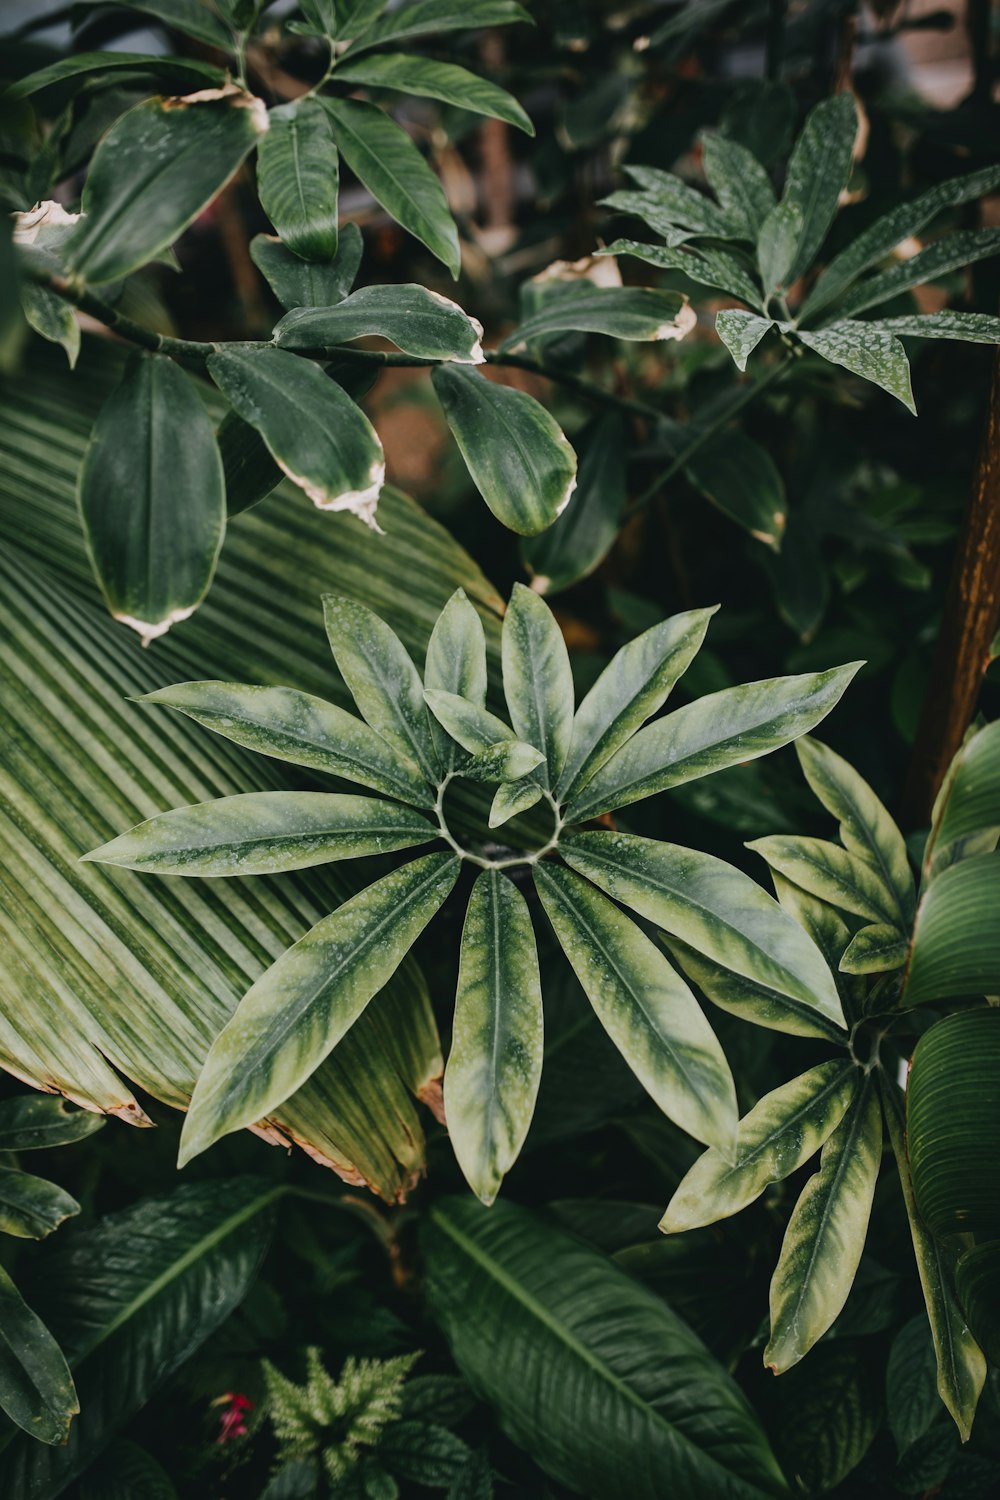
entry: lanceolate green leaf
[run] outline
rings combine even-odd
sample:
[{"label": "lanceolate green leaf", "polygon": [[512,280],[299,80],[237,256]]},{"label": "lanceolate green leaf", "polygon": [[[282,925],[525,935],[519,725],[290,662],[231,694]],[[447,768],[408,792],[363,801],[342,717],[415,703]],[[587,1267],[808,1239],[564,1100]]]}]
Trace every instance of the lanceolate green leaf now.
[{"label": "lanceolate green leaf", "polygon": [[564,835],[559,848],[568,863],[610,895],[719,964],[812,1006],[840,1026],[845,1022],[833,977],[813,942],[764,890],[739,871],[711,855],[654,840],[608,832]]},{"label": "lanceolate green leaf", "polygon": [[786,284],[793,282],[808,269],[820,249],[836,213],[840,196],[848,181],[857,126],[857,112],[852,93],[844,91],[817,106],[810,114],[796,143],[788,167],[782,202],[795,208],[801,216],[801,226],[791,264],[784,279]]},{"label": "lanceolate green leaf", "polygon": [[223,1135],[266,1117],[301,1086],[353,1025],[373,996],[386,984],[455,883],[460,863],[452,854],[427,855],[389,874],[325,917],[273,964],[245,995],[232,1019],[214,1041],[196,1086],[182,1135],[179,1161],[183,1165]]},{"label": "lanceolate green leaf", "polygon": [[553,789],[560,781],[573,733],[574,686],[567,648],[555,616],[537,593],[519,584],[515,584],[504,620],[502,635],[502,657],[504,692],[512,724],[518,737],[541,750],[546,762],[546,780]]},{"label": "lanceolate green leaf", "polygon": [[14,1097],[0,1103],[0,1151],[19,1152],[70,1144],[85,1138],[100,1129],[106,1122],[101,1115],[73,1107],[60,1097],[33,1094]]},{"label": "lanceolate green leaf", "polygon": [[675,175],[656,168],[628,165],[625,170],[638,185],[640,194],[615,193],[606,201],[610,207],[622,207],[629,212],[635,211],[633,204],[621,202],[627,198],[645,198],[650,212],[648,221],[655,230],[662,224],[672,225],[724,239],[739,238],[739,228],[726,212],[705,195],[690,187]]},{"label": "lanceolate green leaf", "polygon": [[41,337],[58,344],[65,350],[70,368],[74,368],[79,354],[81,338],[80,326],[73,307],[58,295],[35,283],[22,279],[19,291],[20,305],[26,321]]},{"label": "lanceolate green leaf", "polygon": [[461,775],[479,782],[489,783],[518,781],[532,772],[542,763],[541,753],[517,738],[497,742],[477,752],[461,765]]},{"label": "lanceolate green leaf", "polygon": [[741,261],[728,252],[706,243],[671,245],[648,244],[630,239],[619,239],[598,253],[604,255],[630,255],[665,270],[680,271],[694,283],[719,289],[757,308],[762,308],[762,296],[760,288]]},{"label": "lanceolate green leaf", "polygon": [[787,503],[783,479],[767,449],[737,429],[728,429],[719,441],[700,444],[684,465],[685,474],[690,483],[723,512],[758,540],[776,551],[780,550],[787,517]]},{"label": "lanceolate green leaf", "polygon": [[696,316],[681,293],[655,289],[628,287],[601,287],[585,281],[576,286],[570,285],[563,294],[546,301],[539,311],[524,319],[500,347],[508,351],[524,349],[532,340],[563,331],[591,332],[631,341],[663,341],[683,338],[695,326]]},{"label": "lanceolate green leaf", "polygon": [[83,216],[64,250],[67,268],[95,284],[106,283],[124,277],[169,247],[223,187],[267,128],[267,115],[262,101],[231,86],[178,99],[148,99],[121,116],[101,142],[88,172],[82,199]]},{"label": "lanceolate green leaf", "polygon": [[666,1210],[659,1228],[669,1234],[709,1224],[737,1213],[761,1196],[768,1186],[791,1175],[815,1154],[838,1126],[857,1091],[860,1075],[854,1063],[840,1059],[820,1064],[763,1097],[739,1124],[735,1150],[729,1159],[715,1147],[704,1153],[684,1177]]},{"label": "lanceolate green leaf", "polygon": [[349,510],[372,526],[386,472],[381,444],[367,417],[341,387],[310,362],[275,348],[254,349],[231,346],[218,349],[207,361],[210,375],[240,417],[259,431],[279,468],[321,509]]},{"label": "lanceolate green leaf", "polygon": [[221,84],[225,77],[224,71],[215,65],[195,59],[129,52],[96,51],[75,54],[58,60],[9,84],[5,90],[5,97],[10,101],[28,97],[44,89],[71,79],[83,79],[92,72],[101,75],[120,69],[139,74],[149,73],[154,76],[192,85],[209,83]]},{"label": "lanceolate green leaf", "polygon": [[877,326],[884,331],[897,335],[939,339],[951,339],[992,344],[1000,343],[1000,318],[977,313],[944,310],[937,313],[900,316],[878,320]]},{"label": "lanceolate green leaf", "polygon": [[543,1031],[541,986],[534,934],[525,899],[499,870],[483,870],[474,885],[463,929],[452,1043],[444,1079],[445,1115],[456,1157],[471,1188],[484,1203],[492,1203],[503,1178],[518,1157],[530,1124],[541,1074]]},{"label": "lanceolate green leaf", "polygon": [[1000,928],[994,919],[1000,900],[1000,855],[984,854],[968,858],[940,873],[924,891],[917,912],[903,1002],[910,1006],[951,997],[990,994],[1000,992]]},{"label": "lanceolate green leaf", "polygon": [[689,979],[717,1006],[756,1025],[792,1035],[816,1037],[843,1043],[846,1035],[842,1025],[816,1009],[814,1005],[785,994],[779,990],[725,967],[672,936],[663,938],[666,946]]},{"label": "lanceolate green leaf", "polygon": [[620,1270],[604,1254],[504,1201],[487,1211],[469,1200],[445,1199],[430,1209],[424,1240],[430,1305],[475,1393],[493,1406],[506,1433],[560,1483],[595,1500],[659,1500],[665,1489],[691,1500],[751,1500],[786,1493],[780,1473],[751,1408],[733,1381],[665,1302]]},{"label": "lanceolate green leaf", "polygon": [[295,254],[308,261],[329,262],[337,252],[338,240],[339,163],[331,118],[318,98],[308,96],[268,111],[269,128],[259,144],[257,159],[257,186],[261,204],[283,243]]},{"label": "lanceolate green leaf", "polygon": [[882,973],[901,968],[905,965],[909,950],[908,938],[894,926],[882,924],[874,924],[860,929],[853,937],[842,955],[839,967],[842,972],[850,974]]},{"label": "lanceolate green leaf", "polygon": [[824,807],[838,820],[840,837],[846,849],[871,865],[883,892],[883,901],[889,903],[892,921],[902,929],[908,930],[913,916],[915,897],[913,877],[901,832],[871,788],[846,760],[812,737],[804,737],[796,742],[796,753],[807,782]]},{"label": "lanceolate green leaf", "polygon": [[802,329],[797,331],[802,342],[826,359],[879,386],[897,398],[915,415],[916,409],[911,389],[909,364],[903,347],[895,336],[881,330],[876,323],[857,321],[840,321],[825,328],[811,331]]},{"label": "lanceolate green leaf", "polygon": [[969,1438],[976,1409],[987,1373],[986,1361],[969,1328],[966,1317],[956,1301],[947,1255],[924,1221],[916,1202],[907,1154],[903,1100],[900,1091],[889,1078],[881,1078],[880,1082],[885,1118],[895,1157],[909,1221],[915,1256],[936,1352],[938,1393],[955,1422],[963,1441]]},{"label": "lanceolate green leaf", "polygon": [[0,1232],[21,1238],[40,1240],[55,1231],[66,1219],[80,1212],[80,1205],[66,1192],[55,1184],[13,1167],[0,1167]]},{"label": "lanceolate green leaf", "polygon": [[514,780],[542,765],[544,758],[540,750],[518,739],[511,728],[490,712],[454,694],[428,688],[424,695],[436,719],[453,739],[474,757],[472,762],[462,763],[462,774],[485,780]]},{"label": "lanceolate green leaf", "polygon": [[716,330],[720,338],[729,350],[738,369],[745,372],[749,356],[774,324],[773,320],[746,311],[725,309],[716,315]]},{"label": "lanceolate green leaf", "polygon": [[251,258],[268,282],[279,302],[287,309],[328,307],[341,301],[347,296],[356,277],[362,257],[363,241],[357,225],[349,222],[339,231],[336,256],[324,264],[303,260],[274,237],[259,234],[250,241]]},{"label": "lanceolate green leaf", "polygon": [[396,9],[365,28],[350,51],[351,60],[360,53],[389,43],[424,35],[505,25],[532,21],[529,13],[513,0],[478,0],[473,10],[455,0],[415,0],[415,2]]},{"label": "lanceolate green leaf", "polygon": [[215,9],[198,0],[81,0],[84,8],[100,3],[106,3],[155,17],[168,27],[218,48],[227,48],[231,43],[231,36],[228,28]]},{"label": "lanceolate green leaf", "polygon": [[0,1406],[9,1418],[30,1435],[34,1444],[64,1444],[73,1418],[80,1409],[73,1379],[62,1351],[40,1318],[27,1306],[6,1270],[0,1267]]},{"label": "lanceolate green leaf", "polygon": [[145,695],[140,701],[175,708],[206,727],[255,752],[352,781],[417,806],[433,806],[433,793],[414,763],[365,722],[324,700],[294,689],[216,682],[192,682],[169,686]]},{"label": "lanceolate green leaf", "polygon": [[488,679],[485,635],[480,617],[463,590],[459,588],[445,606],[434,625],[428,644],[424,677],[425,688],[458,695],[474,705],[485,707]]},{"label": "lanceolate green leaf", "polygon": [[528,810],[539,802],[544,794],[543,788],[534,781],[521,781],[506,783],[498,787],[489,814],[488,824],[491,829],[502,825],[518,814]]},{"label": "lanceolate green leaf", "polygon": [[775,203],[774,191],[766,171],[751,151],[734,140],[715,132],[703,137],[703,165],[709,184],[729,218],[742,229],[744,239],[754,242],[762,224]]},{"label": "lanceolate green leaf", "polygon": [[831,260],[806,301],[801,316],[808,321],[830,304],[868,268],[889,257],[904,239],[917,233],[938,214],[945,210],[977,199],[991,192],[1000,182],[1000,166],[993,166],[936,185],[916,199],[899,205],[878,219]]},{"label": "lanceolate green leaf", "polygon": [[280,1190],[252,1178],[234,1178],[185,1185],[162,1199],[145,1199],[54,1245],[46,1259],[39,1308],[67,1354],[80,1394],[81,1415],[72,1423],[68,1444],[53,1449],[19,1438],[0,1457],[0,1489],[6,1494],[55,1500],[188,1358],[242,1301],[254,1279],[269,1238],[272,1206]]},{"label": "lanceolate green leaf", "polygon": [[713,1031],[686,984],[641,929],[589,883],[563,867],[539,863],[533,873],[542,903],[564,950],[605,1029],[640,1081],[665,1114],[697,1139],[714,1146],[728,1157],[733,1147],[738,1120],[735,1088],[728,1064]]},{"label": "lanceolate green leaf", "polygon": [[530,119],[515,98],[506,91],[459,66],[405,53],[388,53],[356,59],[346,58],[336,67],[337,80],[379,88],[394,89],[409,95],[433,98],[479,114],[503,120],[533,136],[535,132]]},{"label": "lanceolate green leaf", "polygon": [[560,795],[567,800],[580,790],[649,717],[659,709],[700,648],[716,606],[673,616],[643,633],[618,651],[576,710],[570,752],[559,785]]},{"label": "lanceolate green leaf", "polygon": [[867,1078],[843,1119],[823,1147],[820,1170],[806,1184],[789,1221],[770,1291],[771,1335],[763,1359],[777,1375],[799,1361],[832,1324],[848,1297],[864,1247],[882,1152],[882,1114],[874,1083]]},{"label": "lanceolate green leaf", "polygon": [[705,696],[639,730],[569,802],[568,817],[579,822],[734,764],[740,764],[775,750],[809,731],[834,708],[861,664],[854,663],[825,671],[746,684]]},{"label": "lanceolate green leaf", "polygon": [[1000,249],[1000,228],[961,231],[938,240],[908,259],[899,261],[887,270],[861,282],[845,297],[836,310],[838,320],[849,318],[927,281],[933,280],[977,261],[997,254]]},{"label": "lanceolate green leaf", "polygon": [[829,841],[802,836],[778,835],[753,841],[746,846],[762,856],[772,868],[803,889],[841,909],[866,918],[872,922],[894,923],[895,910],[885,899],[885,892],[876,872],[864,859]]},{"label": "lanceolate green leaf", "polygon": [[438,836],[438,830],[416,811],[376,798],[320,792],[275,791],[247,793],[162,813],[84,856],[98,862],[162,875],[219,876],[272,874],[337,860],[377,855],[426,843]]},{"label": "lanceolate green leaf", "polygon": [[358,100],[325,98],[321,101],[333,119],[335,139],[344,160],[372,195],[401,226],[427,246],[457,278],[461,264],[457,231],[440,183],[407,134],[376,106]]},{"label": "lanceolate green leaf", "polygon": [[570,501],[576,484],[576,454],[552,416],[532,396],[456,367],[438,365],[432,372],[433,385],[474,483],[491,510],[504,525],[525,536],[540,533],[558,517]]},{"label": "lanceolate green leaf", "polygon": [[187,375],[164,356],[136,352],[126,365],[121,382],[100,411],[79,476],[79,507],[94,569],[111,613],[149,642],[192,613],[210,587],[225,528],[225,495],[222,464],[209,418]]},{"label": "lanceolate green leaf", "polygon": [[274,330],[275,342],[281,347],[308,352],[322,351],[367,335],[386,338],[404,352],[423,357],[466,364],[482,363],[484,358],[480,340],[484,329],[454,302],[417,284],[363,287],[333,306],[301,307],[287,313]]}]

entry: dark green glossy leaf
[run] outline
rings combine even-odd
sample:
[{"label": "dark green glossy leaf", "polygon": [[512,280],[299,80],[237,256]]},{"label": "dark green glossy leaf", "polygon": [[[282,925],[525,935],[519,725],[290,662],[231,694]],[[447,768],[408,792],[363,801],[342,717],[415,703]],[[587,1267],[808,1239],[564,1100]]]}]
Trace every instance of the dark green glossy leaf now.
[{"label": "dark green glossy leaf", "polygon": [[34,1444],[64,1444],[72,1421],[80,1408],[72,1376],[60,1348],[40,1318],[27,1306],[6,1270],[0,1267],[0,1406],[9,1418],[31,1436]]},{"label": "dark green glossy leaf", "polygon": [[439,836],[437,829],[416,811],[381,799],[323,792],[276,791],[240,794],[159,814],[85,856],[95,862],[164,875],[213,877],[273,874],[338,860],[377,855],[423,844]]},{"label": "dark green glossy leaf", "polygon": [[908,259],[898,261],[888,269],[857,284],[842,301],[836,311],[838,321],[848,318],[897,296],[901,293],[1000,252],[1000,228],[960,231],[934,242]]},{"label": "dark green glossy leaf", "polygon": [[541,1074],[543,1042],[542,997],[537,953],[530,915],[524,897],[500,871],[484,869],[473,886],[462,934],[452,1043],[444,1078],[445,1113],[452,1145],[467,1182],[483,1203],[492,1204],[505,1174],[516,1161],[530,1126]]},{"label": "dark green glossy leaf", "polygon": [[66,1352],[80,1393],[81,1415],[73,1423],[67,1445],[49,1449],[19,1437],[0,1457],[0,1489],[6,1495],[55,1500],[154,1395],[176,1368],[205,1342],[245,1296],[257,1272],[271,1229],[270,1209],[281,1190],[252,1178],[233,1178],[187,1185],[162,1198],[146,1199],[56,1243],[46,1260],[41,1310]]},{"label": "dark green glossy leaf", "polygon": [[79,477],[79,506],[92,563],[110,612],[148,642],[193,613],[210,587],[225,527],[225,495],[222,465],[209,418],[187,375],[172,361],[160,355],[135,352],[126,366],[120,384],[104,404],[93,430]]},{"label": "dark green glossy leaf", "polygon": [[457,232],[441,184],[407,134],[375,105],[357,100],[325,98],[321,101],[332,117],[336,142],[345,161],[369,192],[402,227],[428,247],[457,279],[461,263]]},{"label": "dark green glossy leaf", "polygon": [[281,347],[307,352],[327,350],[362,337],[377,336],[390,341],[405,352],[425,358],[469,364],[482,364],[484,357],[481,344],[482,326],[451,300],[415,284],[363,287],[331,307],[300,307],[288,313],[274,329],[275,342]]},{"label": "dark green glossy leaf", "polygon": [[[530,119],[515,98],[505,90],[456,65],[404,53],[391,53],[369,56],[353,61],[351,56],[339,64],[336,71],[337,80],[373,87],[397,90],[411,96],[429,97],[475,113],[503,120],[533,136],[535,132]],[[394,10],[389,19],[395,23],[397,14]]]},{"label": "dark green glossy leaf", "polygon": [[539,310],[522,321],[500,346],[503,351],[523,350],[534,340],[559,332],[576,331],[603,334],[624,340],[649,342],[681,339],[695,326],[696,316],[681,293],[647,288],[601,286],[585,281],[568,284],[559,295],[548,299]]},{"label": "dark green glossy leaf", "polygon": [[80,1212],[80,1204],[57,1185],[14,1167],[0,1167],[0,1232],[21,1238],[41,1240],[54,1231],[66,1219]]},{"label": "dark green glossy leaf", "polygon": [[82,198],[83,218],[66,245],[67,268],[94,283],[105,283],[123,278],[170,246],[224,186],[268,127],[263,101],[232,87],[216,91],[206,91],[180,99],[148,99],[126,112],[102,139],[89,170]]},{"label": "dark green glossy leaf", "polygon": [[675,175],[652,167],[628,166],[624,169],[638,186],[639,192],[614,193],[605,201],[607,205],[631,213],[639,213],[653,229],[659,232],[675,227],[724,239],[739,238],[739,228],[724,210],[703,194],[690,187]]},{"label": "dark green glossy leaf", "polygon": [[610,413],[598,419],[581,440],[576,439],[579,459],[578,480],[572,503],[540,536],[523,539],[520,556],[533,579],[532,587],[543,596],[558,593],[590,575],[606,557],[617,538],[621,525],[625,501],[625,472],[620,460],[626,433],[620,416]]},{"label": "dark green glossy leaf", "polygon": [[715,288],[749,303],[752,307],[761,307],[761,290],[741,261],[728,252],[707,244],[677,246],[649,244],[629,239],[619,239],[598,253],[602,255],[630,255],[662,269],[681,272],[694,283]]},{"label": "dark green glossy leaf", "polygon": [[857,1091],[859,1072],[851,1061],[836,1060],[820,1064],[763,1097],[739,1124],[735,1148],[728,1157],[715,1147],[704,1153],[685,1176],[666,1209],[659,1228],[668,1234],[706,1225],[737,1213],[761,1196],[768,1186],[789,1176],[813,1156],[837,1128]]},{"label": "dark green glossy leaf", "polygon": [[80,327],[72,305],[56,294],[29,280],[22,280],[20,287],[20,302],[22,311],[29,326],[42,337],[63,347],[71,369],[75,367],[79,353],[81,336]]},{"label": "dark green glossy leaf", "polygon": [[437,366],[432,373],[433,385],[475,485],[493,513],[503,524],[522,535],[535,535],[553,523],[570,502],[576,486],[576,454],[548,410],[527,393],[492,382],[475,373],[450,366]]},{"label": "dark green glossy leaf", "polygon": [[753,1500],[787,1492],[758,1421],[737,1386],[665,1302],[635,1282],[599,1252],[518,1207],[502,1202],[487,1210],[468,1200],[444,1199],[431,1208],[424,1237],[430,1305],[449,1342],[456,1361],[477,1394],[493,1406],[506,1433],[560,1483],[595,1500],[660,1500],[666,1490],[691,1500]]},{"label": "dark green glossy leaf", "polygon": [[809,1359],[785,1373],[774,1389],[773,1404],[777,1451],[787,1473],[793,1473],[799,1493],[812,1496],[825,1495],[848,1483],[862,1487],[864,1469],[855,1480],[848,1480],[867,1453],[882,1424],[883,1398],[880,1362],[872,1357],[870,1342],[860,1339],[840,1339],[820,1345]]},{"label": "dark green glossy leaf", "polygon": [[351,60],[360,53],[386,44],[424,35],[513,24],[519,22],[532,22],[529,13],[513,0],[476,0],[475,7],[460,4],[455,0],[415,0],[396,8],[375,23],[366,27],[350,52]]},{"label": "dark green glossy leaf", "polygon": [[105,1123],[104,1116],[71,1106],[65,1099],[57,1096],[30,1094],[7,1099],[0,1103],[0,1151],[13,1152],[52,1148],[77,1142],[99,1130]]},{"label": "dark green glossy leaf", "polygon": [[5,89],[5,98],[10,101],[28,97],[44,89],[71,79],[84,79],[91,74],[105,75],[113,70],[124,69],[131,73],[148,74],[180,83],[205,86],[206,81],[218,85],[225,81],[224,70],[212,64],[194,59],[130,52],[96,51],[76,54],[63,58],[17,80]]},{"label": "dark green glossy leaf", "polygon": [[966,1249],[958,1259],[955,1269],[955,1284],[958,1301],[966,1313],[972,1333],[989,1359],[995,1364],[1000,1354],[1000,1241],[991,1240]]},{"label": "dark green glossy leaf", "polygon": [[363,240],[357,224],[348,223],[340,230],[336,254],[332,260],[324,263],[305,261],[286,248],[279,239],[257,234],[250,243],[251,258],[268,282],[277,299],[286,309],[328,307],[340,302],[348,295],[357,275],[363,252]]},{"label": "dark green glossy leaf", "polygon": [[729,1066],[712,1029],[686,984],[641,929],[586,881],[560,866],[538,863],[534,870],[535,882],[544,907],[559,940],[600,1021],[634,1073],[663,1112],[684,1130],[728,1156],[732,1151],[738,1120],[735,1088]]},{"label": "dark green glossy leaf", "polygon": [[719,441],[702,443],[685,463],[684,470],[689,482],[725,514],[750,533],[754,538],[777,551],[780,547],[786,522],[787,506],[784,483],[777,467],[767,450],[739,430],[729,428]]},{"label": "dark green glossy leaf", "polygon": [[86,9],[98,4],[107,4],[154,17],[171,29],[215,47],[227,48],[232,44],[229,30],[214,8],[201,0],[78,0]]},{"label": "dark green glossy leaf", "polygon": [[831,1326],[846,1302],[863,1251],[881,1158],[882,1120],[878,1096],[872,1083],[866,1079],[853,1103],[822,1149],[820,1170],[811,1177],[802,1192],[788,1225],[770,1288],[771,1334],[764,1356],[764,1363],[777,1374],[796,1364]]},{"label": "dark green glossy leaf", "polygon": [[932,877],[951,864],[972,853],[990,852],[1000,828],[1000,722],[994,722],[969,735],[951,763],[934,808],[931,833],[924,854],[924,872]]},{"label": "dark green glossy leaf", "polygon": [[559,848],[567,862],[612,897],[727,968],[811,1006],[840,1026],[844,1016],[833,978],[815,944],[762,888],[731,866],[713,856],[671,844],[617,833],[599,832],[564,835]]},{"label": "dark green glossy leaf", "polygon": [[253,751],[349,780],[417,806],[433,806],[433,794],[412,760],[404,756],[366,723],[325,700],[292,689],[216,682],[174,684],[145,695],[140,701],[175,708],[208,728]]},{"label": "dark green glossy leaf", "polygon": [[220,347],[207,361],[209,373],[240,417],[260,433],[275,463],[321,510],[348,510],[372,526],[386,471],[381,444],[367,417],[340,386],[309,361],[273,348],[258,348]]},{"label": "dark green glossy leaf", "polygon": [[639,730],[570,800],[567,817],[580,822],[732,765],[741,764],[775,750],[813,729],[837,704],[861,664],[853,663],[826,671],[749,683],[705,696]]},{"label": "dark green glossy leaf", "polygon": [[80,1481],[80,1500],[141,1500],[179,1500],[177,1492],[169,1476],[161,1465],[146,1449],[126,1438],[113,1443],[88,1470]]},{"label": "dark green glossy leaf", "polygon": [[570,752],[559,785],[560,796],[565,801],[586,786],[588,782],[661,706],[699,650],[716,606],[675,615],[642,633],[618,651],[576,710]]},{"label": "dark green glossy leaf", "polygon": [[286,952],[260,977],[241,1001],[233,1017],[212,1044],[194,1092],[182,1134],[179,1161],[183,1164],[208,1148],[218,1137],[265,1118],[302,1085],[354,1024],[370,1000],[390,979],[418,936],[442,904],[456,881],[460,864],[452,854],[427,855],[383,877],[324,918]]},{"label": "dark green glossy leaf", "polygon": [[318,98],[308,96],[272,109],[268,113],[269,128],[260,141],[257,158],[257,186],[261,204],[284,245],[304,260],[324,263],[334,259],[338,245],[339,162],[331,118]]},{"label": "dark green glossy leaf", "polygon": [[941,1412],[940,1398],[937,1391],[937,1364],[932,1333],[926,1314],[921,1312],[906,1323],[893,1340],[886,1372],[887,1413],[889,1424],[900,1456],[924,1435]]}]

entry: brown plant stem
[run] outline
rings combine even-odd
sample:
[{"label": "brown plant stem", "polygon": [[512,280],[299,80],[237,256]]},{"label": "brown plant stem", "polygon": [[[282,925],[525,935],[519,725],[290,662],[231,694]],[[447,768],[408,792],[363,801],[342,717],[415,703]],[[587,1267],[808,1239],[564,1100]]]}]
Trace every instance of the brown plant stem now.
[{"label": "brown plant stem", "polygon": [[994,358],[990,400],[972,493],[964,518],[943,611],[942,622],[902,800],[902,814],[907,827],[921,827],[929,823],[934,801],[950,761],[960,746],[974,714],[1000,613],[1000,352]]}]

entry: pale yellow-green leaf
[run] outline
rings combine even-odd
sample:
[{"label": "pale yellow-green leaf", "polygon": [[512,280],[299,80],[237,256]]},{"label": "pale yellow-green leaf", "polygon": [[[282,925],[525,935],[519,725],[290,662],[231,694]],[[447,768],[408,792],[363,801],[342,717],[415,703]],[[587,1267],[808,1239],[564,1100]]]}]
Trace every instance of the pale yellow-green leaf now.
[{"label": "pale yellow-green leaf", "polygon": [[501,633],[504,689],[512,726],[520,739],[538,748],[545,758],[547,783],[554,788],[562,775],[573,732],[574,688],[568,653],[561,631],[551,610],[535,591],[515,583]]},{"label": "pale yellow-green leaf", "polygon": [[769,866],[809,893],[847,912],[887,925],[893,921],[895,904],[887,894],[878,872],[867,860],[829,841],[805,836],[777,835],[754,840],[745,846],[764,857]]}]

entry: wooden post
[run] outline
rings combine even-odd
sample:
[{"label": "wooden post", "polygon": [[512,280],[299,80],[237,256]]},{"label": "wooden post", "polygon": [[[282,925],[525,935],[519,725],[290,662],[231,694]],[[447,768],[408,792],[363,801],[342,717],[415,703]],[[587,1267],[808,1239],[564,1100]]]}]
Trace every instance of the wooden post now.
[{"label": "wooden post", "polygon": [[902,810],[905,827],[922,827],[929,823],[934,800],[951,759],[958,749],[975,712],[982,681],[1000,616],[1000,351],[994,357],[993,376],[985,429],[972,494],[964,519],[943,612],[941,628],[903,796]]}]

